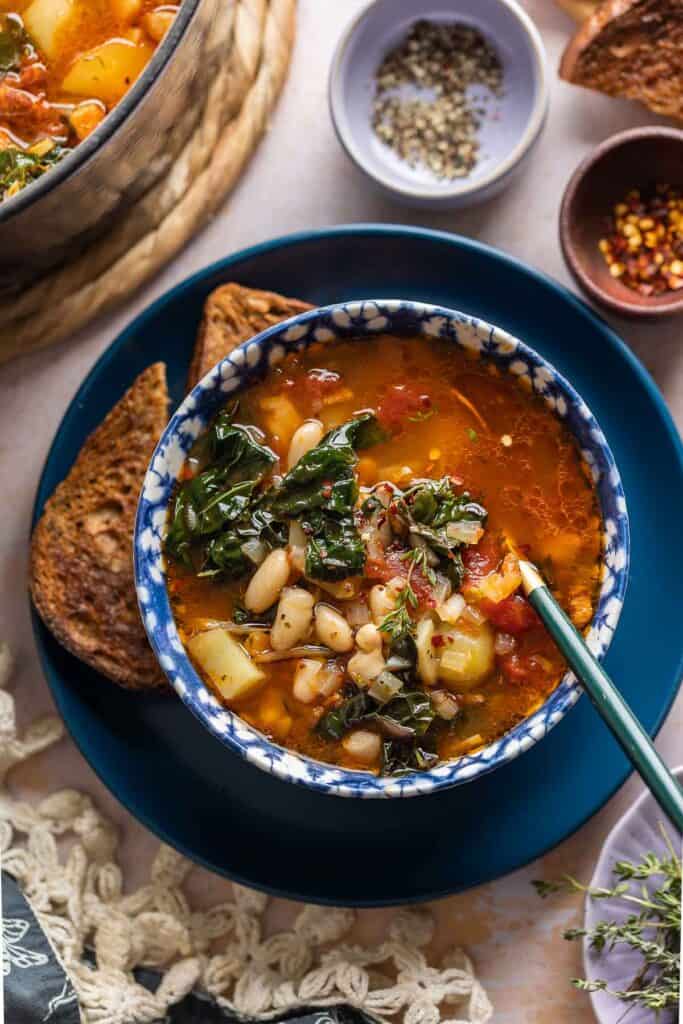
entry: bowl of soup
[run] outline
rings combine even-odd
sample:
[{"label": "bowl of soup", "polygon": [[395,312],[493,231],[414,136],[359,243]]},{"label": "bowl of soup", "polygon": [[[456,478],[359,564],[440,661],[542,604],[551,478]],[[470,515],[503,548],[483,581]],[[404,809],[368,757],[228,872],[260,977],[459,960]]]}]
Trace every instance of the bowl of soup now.
[{"label": "bowl of soup", "polygon": [[136,583],[142,618],[159,662],[179,696],[222,743],[263,770],[328,794],[357,797],[412,796],[463,783],[508,762],[542,738],[574,704],[582,691],[521,591],[518,557],[532,558],[597,657],[605,654],[620,616],[628,575],[629,538],[625,496],[607,441],[584,401],[539,354],[498,328],[460,312],[410,301],[369,300],[342,303],[302,314],[239,346],[198,384],[173,416],[152,459],[140,498],[135,534]]},{"label": "bowl of soup", "polygon": [[217,71],[222,33],[230,32],[229,18],[220,18],[221,0],[8,0],[0,5],[0,225],[5,243],[0,260],[0,289],[6,292],[18,289],[71,257],[112,226],[125,211],[167,174],[198,123],[208,88]]}]

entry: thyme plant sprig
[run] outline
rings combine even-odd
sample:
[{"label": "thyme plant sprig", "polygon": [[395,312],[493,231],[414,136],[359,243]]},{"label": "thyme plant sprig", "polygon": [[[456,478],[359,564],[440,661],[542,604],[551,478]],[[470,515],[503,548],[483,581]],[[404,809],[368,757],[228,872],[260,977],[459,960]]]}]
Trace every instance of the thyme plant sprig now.
[{"label": "thyme plant sprig", "polygon": [[[664,828],[660,826],[668,851],[663,857],[649,851],[636,863],[626,860],[617,862],[613,869],[615,884],[611,887],[590,888],[567,874],[557,881],[536,881],[532,883],[542,898],[560,892],[581,892],[596,900],[616,898],[633,908],[633,912],[622,922],[602,920],[592,929],[575,928],[565,931],[564,936],[568,941],[586,937],[594,950],[608,953],[621,943],[641,955],[642,965],[627,988],[619,990],[611,989],[604,980],[572,979],[572,984],[585,992],[604,991],[628,1005],[638,1005],[659,1014],[663,1010],[675,1008],[680,1005],[682,862]],[[656,889],[649,889],[645,882],[656,879]]]}]

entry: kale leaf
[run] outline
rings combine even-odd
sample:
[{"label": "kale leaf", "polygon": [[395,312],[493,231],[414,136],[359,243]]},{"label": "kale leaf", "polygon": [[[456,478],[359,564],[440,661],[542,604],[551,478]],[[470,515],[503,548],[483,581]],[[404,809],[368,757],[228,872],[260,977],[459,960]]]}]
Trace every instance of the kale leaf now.
[{"label": "kale leaf", "polygon": [[474,522],[484,526],[487,519],[486,508],[471,499],[467,492],[457,493],[450,478],[445,477],[440,480],[427,479],[419,481],[405,492],[400,503],[400,512],[406,519],[411,533],[421,536],[432,551],[441,559],[442,567],[457,590],[462,585],[464,570],[461,554],[463,542],[450,537],[447,530],[448,524],[462,522]]},{"label": "kale leaf", "polygon": [[56,144],[44,155],[35,154],[12,147],[0,151],[0,193],[4,194],[14,186],[22,188],[43,174],[58,162],[70,150]]},{"label": "kale leaf", "polygon": [[0,18],[0,72],[16,71],[20,68],[22,53],[28,42],[28,37],[19,18],[13,15],[6,15]]},{"label": "kale leaf", "polygon": [[207,468],[180,486],[175,497],[165,549],[173,559],[206,575],[222,574],[235,578],[245,573],[251,564],[242,550],[247,540],[260,538],[269,531],[269,540],[284,543],[284,537],[278,532],[270,512],[255,505],[254,491],[276,461],[275,453],[259,443],[248,428],[231,422],[237,410],[233,407],[218,416],[209,430],[199,451],[199,457],[212,463]]},{"label": "kale leaf", "polygon": [[376,709],[377,705],[365,691],[361,690],[355,692],[340,704],[323,715],[317,725],[318,732],[325,737],[336,740],[342,739],[349,729],[363,720]]},{"label": "kale leaf", "polygon": [[354,472],[358,459],[356,451],[378,443],[386,436],[372,413],[364,413],[332,430],[299,460],[267,499],[266,506],[276,519],[298,519],[308,538],[306,553],[305,571],[308,578],[337,581],[362,572],[365,561],[365,550],[354,519],[354,508],[359,494]]},{"label": "kale leaf", "polygon": [[406,771],[420,770],[432,766],[438,759],[437,754],[429,749],[434,744],[430,730],[435,718],[435,713],[429,695],[422,691],[402,692],[384,704],[380,704],[365,691],[357,689],[340,704],[323,715],[317,726],[317,730],[328,739],[339,740],[352,728],[360,724],[372,725],[383,737],[382,774],[394,774]]}]

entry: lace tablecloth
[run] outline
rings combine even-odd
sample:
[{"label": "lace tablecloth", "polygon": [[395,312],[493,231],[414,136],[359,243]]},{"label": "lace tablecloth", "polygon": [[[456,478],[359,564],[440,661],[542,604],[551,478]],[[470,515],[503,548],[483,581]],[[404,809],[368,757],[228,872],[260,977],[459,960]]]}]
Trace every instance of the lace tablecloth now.
[{"label": "lace tablecloth", "polygon": [[[284,232],[346,221],[403,221],[469,234],[503,248],[569,284],[556,239],[557,208],[566,181],[580,157],[612,131],[655,120],[639,109],[555,82],[548,126],[525,176],[501,197],[484,207],[457,214],[427,214],[403,209],[375,196],[351,168],[335,140],[326,109],[326,76],[333,47],[345,22],[362,6],[363,0],[300,0],[298,38],[291,73],[269,134],[228,205],[179,258],[121,312],[98,322],[68,345],[0,368],[0,461],[6,497],[0,543],[0,637],[8,640],[16,653],[18,670],[14,685],[21,727],[54,710],[37,662],[23,587],[30,511],[41,466],[64,409],[94,359],[137,312],[174,283],[225,253]],[[633,778],[608,806],[577,834],[539,862],[485,887],[433,904],[434,931],[424,950],[430,963],[439,964],[449,948],[464,948],[495,1007],[495,1024],[589,1024],[593,1019],[587,997],[571,988],[568,980],[580,973],[579,946],[562,940],[563,929],[577,922],[581,907],[571,897],[541,904],[528,883],[534,877],[552,877],[563,871],[588,879],[607,830],[641,789]],[[63,741],[19,765],[12,772],[13,793],[34,805],[49,794],[68,787],[90,794],[99,812],[116,825],[120,839],[118,851],[127,893],[147,885],[159,842],[133,822],[93,775],[69,742]],[[617,329],[651,370],[678,420],[683,423],[683,361],[677,324],[637,325],[616,322]],[[526,5],[542,31],[554,67],[572,22],[548,0],[528,0]],[[186,879],[183,889],[197,911],[237,899],[228,883],[196,868]],[[396,911],[362,911],[351,920],[350,940],[371,949],[385,941]],[[680,762],[683,704],[680,697],[659,737],[658,748],[670,764]],[[265,935],[292,930],[301,907],[274,899],[262,915]],[[273,181],[277,180],[277,202],[268,206],[262,197],[274,195]],[[455,1017],[452,1006],[443,1016]]]}]

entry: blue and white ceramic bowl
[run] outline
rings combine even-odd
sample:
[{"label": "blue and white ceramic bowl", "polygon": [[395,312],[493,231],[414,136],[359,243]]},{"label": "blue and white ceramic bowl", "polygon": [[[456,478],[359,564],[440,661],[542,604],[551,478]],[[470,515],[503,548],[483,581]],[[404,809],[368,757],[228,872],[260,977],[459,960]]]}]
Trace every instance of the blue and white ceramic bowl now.
[{"label": "blue and white ceramic bowl", "polygon": [[[489,200],[518,176],[542,132],[548,109],[549,95],[545,50],[539,33],[528,14],[513,0],[374,0],[351,23],[338,43],[329,74],[329,100],[332,119],[339,139],[348,156],[383,192],[408,205],[425,208],[460,208]],[[478,163],[466,178],[440,181],[428,169],[411,167],[378,139],[371,126],[375,73],[386,53],[398,45],[418,19],[447,23],[461,23],[476,28],[494,46],[502,61],[504,77],[502,95],[493,99],[480,90],[471,90],[471,98],[489,100],[489,117],[484,117],[479,131],[480,147]]]},{"label": "blue and white ceramic bowl", "polygon": [[542,707],[494,743],[477,752],[427,771],[394,778],[383,778],[314,761],[275,744],[217,701],[194,669],[179,638],[167,593],[162,548],[169,501],[189,450],[217,412],[235,394],[280,362],[288,351],[301,350],[312,343],[354,338],[360,346],[381,332],[402,335],[444,338],[482,359],[491,360],[502,370],[532,387],[575,436],[596,483],[605,527],[603,573],[599,603],[587,642],[598,658],[607,651],[620,615],[627,581],[629,560],[629,531],[624,493],[617,468],[602,431],[584,402],[565,379],[533,350],[501,330],[464,313],[410,301],[379,299],[349,302],[310,311],[275,326],[235,349],[194,388],[173,416],[158,445],[146,475],[138,507],[134,539],[136,585],[141,614],[151,644],[166,675],[185,704],[221,742],[253,764],[279,778],[334,795],[365,798],[414,796],[461,784],[507,763],[544,737],[579,698],[581,690],[572,674],[567,673]]}]

